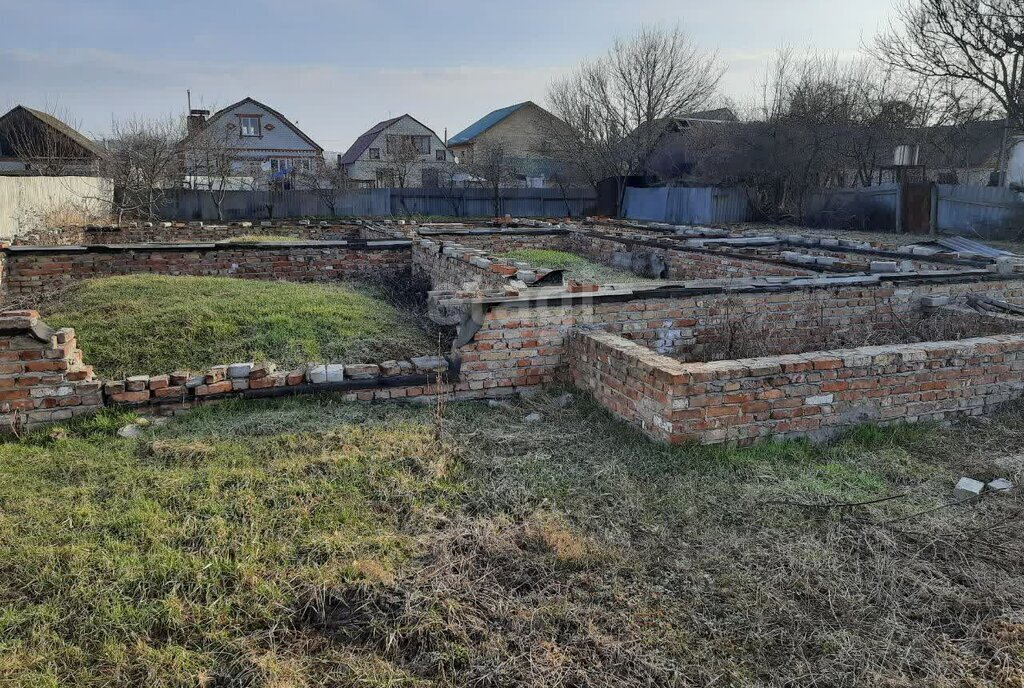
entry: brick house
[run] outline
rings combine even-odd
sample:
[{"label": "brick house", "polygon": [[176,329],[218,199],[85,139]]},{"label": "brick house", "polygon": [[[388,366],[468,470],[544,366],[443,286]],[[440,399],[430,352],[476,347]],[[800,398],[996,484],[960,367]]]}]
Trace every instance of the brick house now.
[{"label": "brick house", "polygon": [[437,187],[444,172],[454,161],[454,157],[435,132],[407,113],[378,123],[360,136],[345,153],[338,156],[337,163],[357,185],[372,188],[382,188]]},{"label": "brick house", "polygon": [[493,111],[449,139],[448,146],[461,163],[473,164],[475,150],[479,156],[480,148],[499,147],[515,159],[520,184],[529,187],[541,187],[549,185],[558,167],[555,138],[559,129],[566,127],[565,123],[554,115],[529,100]]}]

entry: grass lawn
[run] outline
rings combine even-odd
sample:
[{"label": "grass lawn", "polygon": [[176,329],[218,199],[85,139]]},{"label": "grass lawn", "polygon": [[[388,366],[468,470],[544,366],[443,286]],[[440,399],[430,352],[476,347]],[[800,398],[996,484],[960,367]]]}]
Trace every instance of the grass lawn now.
[{"label": "grass lawn", "polygon": [[[990,422],[937,427],[859,428],[828,447],[786,442],[735,450],[653,445],[584,398],[561,409],[546,395],[495,409],[472,404],[448,404],[440,440],[427,407],[346,404],[327,396],[269,402],[234,402],[207,407],[130,440],[114,436],[129,416],[108,414],[0,445],[0,686],[282,686],[983,685],[1018,685],[1024,676],[1024,588],[1020,490],[970,506],[943,507],[959,475],[1024,477],[1020,408]],[[858,506],[827,506],[894,496],[901,498]],[[532,410],[543,414],[536,424],[523,421]]]},{"label": "grass lawn", "polygon": [[564,270],[567,277],[581,281],[601,283],[635,283],[660,281],[639,276],[627,270],[622,270],[588,260],[588,259],[573,253],[549,249],[517,249],[498,255],[501,257],[528,263],[533,267]]},{"label": "grass lawn", "polygon": [[86,360],[103,376],[116,378],[128,375],[166,373],[176,369],[206,370],[211,365],[250,360],[270,360],[284,366],[310,361],[374,362],[437,351],[438,344],[371,288],[341,285],[319,285],[209,277],[179,277],[139,275],[88,280],[78,285],[56,303],[42,309],[47,323],[55,327],[75,327]]}]

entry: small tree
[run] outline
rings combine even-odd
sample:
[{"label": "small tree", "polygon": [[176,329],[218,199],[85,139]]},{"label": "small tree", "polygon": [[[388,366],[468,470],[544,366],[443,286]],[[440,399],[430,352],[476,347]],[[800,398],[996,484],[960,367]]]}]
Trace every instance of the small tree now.
[{"label": "small tree", "polygon": [[322,203],[328,207],[332,217],[337,215],[338,194],[354,188],[355,184],[348,174],[347,170],[339,165],[331,165],[321,159],[317,159],[308,172],[299,172],[297,181],[300,187],[315,194]]},{"label": "small tree", "polygon": [[185,160],[186,184],[189,188],[203,190],[208,192],[214,204],[218,221],[224,221],[223,204],[227,191],[231,188],[234,177],[238,174],[234,138],[226,127],[206,127],[187,138],[182,145],[182,151]]},{"label": "small tree", "polygon": [[493,203],[494,217],[501,217],[503,213],[503,204],[502,189],[515,183],[522,172],[522,161],[511,153],[510,147],[506,143],[499,141],[474,144],[469,159],[461,165],[466,173],[480,180],[482,184],[491,189]]},{"label": "small tree", "polygon": [[182,123],[177,118],[155,119],[132,118],[113,122],[111,137],[105,142],[107,154],[102,161],[102,174],[113,180],[115,191],[114,209],[119,219],[125,215],[155,220],[163,206],[167,189],[180,187],[184,173],[180,151],[183,129]]},{"label": "small tree", "polygon": [[379,168],[387,171],[391,176],[397,188],[404,189],[409,185],[413,171],[422,160],[423,154],[416,146],[413,137],[408,135],[388,134],[385,140],[385,150]]}]

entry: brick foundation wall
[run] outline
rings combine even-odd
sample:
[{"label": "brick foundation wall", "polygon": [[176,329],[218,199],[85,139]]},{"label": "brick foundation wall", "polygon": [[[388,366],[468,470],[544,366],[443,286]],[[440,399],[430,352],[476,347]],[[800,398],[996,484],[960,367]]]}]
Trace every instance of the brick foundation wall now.
[{"label": "brick foundation wall", "polygon": [[77,415],[93,412],[102,407],[101,383],[94,380],[91,368],[83,363],[81,351],[77,348],[74,333],[71,329],[53,330],[40,321],[36,311],[8,311],[0,314],[0,431],[15,428],[28,430],[53,422],[70,419]]},{"label": "brick foundation wall", "polygon": [[638,258],[655,254],[661,257],[667,269],[666,279],[680,281],[686,280],[729,279],[780,276],[812,276],[817,273],[813,270],[757,259],[753,255],[748,259],[731,257],[712,250],[687,250],[645,245],[624,239],[602,238],[586,232],[575,231],[567,234],[563,240],[564,250],[582,255],[593,261],[611,265],[616,262],[616,254],[620,254],[618,260],[623,260],[622,254],[632,254]]},{"label": "brick foundation wall", "polygon": [[[567,351],[568,339],[575,328],[590,325],[630,340],[643,347],[681,359],[694,358],[698,345],[708,349],[720,336],[724,315],[730,301],[752,311],[772,313],[777,322],[789,323],[799,335],[788,340],[796,350],[806,350],[808,338],[823,327],[832,328],[875,322],[891,322],[895,316],[907,318],[920,312],[920,299],[927,295],[951,295],[958,298],[968,293],[981,293],[1018,303],[1024,303],[1024,280],[995,280],[988,282],[927,282],[904,286],[891,283],[830,288],[804,287],[788,291],[724,292],[667,298],[639,298],[625,299],[578,296],[553,299],[540,303],[523,300],[500,303],[478,302],[471,307],[472,318],[479,328],[458,351],[463,361],[462,378],[476,390],[508,389],[514,391],[548,384],[563,379],[570,356]],[[811,301],[824,307],[823,318],[800,328],[800,319]]]},{"label": "brick foundation wall", "polygon": [[361,229],[358,225],[346,223],[335,223],[323,228],[317,223],[302,225],[284,222],[270,226],[263,226],[257,221],[247,228],[236,223],[230,225],[175,223],[170,227],[164,227],[162,223],[154,223],[154,227],[147,227],[142,223],[136,225],[57,228],[16,237],[14,245],[88,245],[111,244],[216,242],[246,236],[271,234],[281,236],[286,236],[308,241],[338,241],[359,238]]},{"label": "brick foundation wall", "polygon": [[478,289],[497,290],[514,289],[512,282],[515,278],[516,270],[506,268],[499,272],[482,250],[466,248],[451,242],[442,243],[427,239],[419,239],[412,244],[412,264],[413,272],[425,276],[436,289],[446,289],[456,291],[472,286]]},{"label": "brick foundation wall", "polygon": [[939,420],[955,414],[979,415],[1024,394],[1024,334],[1008,334],[962,340],[861,348],[708,363],[681,363],[646,351],[637,344],[608,333],[580,332],[573,337],[570,378],[578,387],[589,390],[616,415],[636,425],[653,438],[674,443],[694,442],[747,444],[762,438],[809,436],[816,439],[828,438],[845,426],[867,422],[890,423],[900,421]]},{"label": "brick foundation wall", "polygon": [[2,285],[5,298],[21,302],[34,302],[49,292],[66,287],[79,280],[116,275],[145,274],[216,276],[306,282],[330,281],[406,271],[410,266],[409,242],[357,242],[287,243],[231,243],[163,246],[141,245],[120,247],[102,246],[78,247],[10,247],[4,250],[5,262]]}]

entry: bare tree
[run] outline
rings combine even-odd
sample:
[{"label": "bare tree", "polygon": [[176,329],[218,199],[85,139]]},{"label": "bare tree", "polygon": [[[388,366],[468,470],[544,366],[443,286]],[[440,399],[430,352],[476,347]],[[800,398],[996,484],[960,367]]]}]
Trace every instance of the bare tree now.
[{"label": "bare tree", "polygon": [[679,26],[672,29],[645,28],[631,38],[618,40],[604,57],[582,63],[571,75],[553,83],[549,89],[548,100],[555,114],[568,125],[567,131],[553,137],[561,159],[577,169],[577,174],[594,184],[609,176],[619,179],[619,203],[624,192],[624,176],[639,173],[661,134],[661,123],[665,119],[705,107],[714,97],[724,69],[720,66],[716,55],[695,45]]},{"label": "bare tree", "polygon": [[224,221],[223,204],[227,191],[231,189],[238,172],[236,161],[236,151],[234,138],[228,128],[214,126],[201,129],[186,138],[181,146],[185,167],[185,183],[189,188],[207,191],[216,209],[217,220]]},{"label": "bare tree", "polygon": [[379,168],[389,173],[396,187],[402,189],[407,188],[412,180],[412,173],[422,161],[424,154],[416,144],[416,137],[411,135],[393,134],[387,134],[385,141],[385,148]]},{"label": "bare tree", "polygon": [[468,159],[461,166],[467,174],[475,178],[480,185],[492,190],[494,217],[501,217],[503,213],[503,202],[502,189],[515,184],[522,172],[522,160],[514,154],[510,146],[501,140],[474,144]]},{"label": "bare tree", "polygon": [[105,142],[107,155],[103,162],[102,174],[112,179],[115,187],[115,211],[119,219],[125,215],[150,219],[156,219],[162,209],[167,189],[181,186],[184,173],[180,150],[183,126],[178,118],[152,119],[133,118],[112,123],[112,136]]},{"label": "bare tree", "polygon": [[758,101],[748,107],[743,122],[693,128],[687,134],[696,140],[690,148],[695,151],[694,178],[711,183],[729,183],[746,187],[752,206],[765,220],[802,220],[808,194],[816,188],[872,184],[879,170],[891,164],[895,146],[922,138],[926,125],[946,121],[935,103],[936,95],[922,83],[866,60],[847,61],[826,53],[798,56],[791,50],[780,50],[768,65]]},{"label": "bare tree", "polygon": [[891,67],[943,84],[954,102],[963,96],[969,100],[972,87],[978,89],[996,102],[1012,126],[1024,129],[1024,5],[1018,0],[913,0],[900,7],[898,21],[875,39],[872,53]]},{"label": "bare tree", "polygon": [[465,179],[466,173],[462,166],[453,160],[447,160],[438,166],[438,190],[450,207],[454,216],[459,217],[463,216],[465,205]]},{"label": "bare tree", "polygon": [[337,215],[338,194],[351,189],[356,185],[345,168],[337,164],[331,165],[321,159],[314,161],[309,171],[298,172],[298,183],[302,188],[315,194],[328,208],[332,217]]}]

